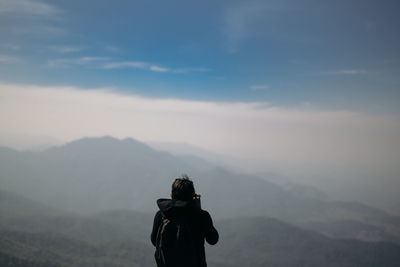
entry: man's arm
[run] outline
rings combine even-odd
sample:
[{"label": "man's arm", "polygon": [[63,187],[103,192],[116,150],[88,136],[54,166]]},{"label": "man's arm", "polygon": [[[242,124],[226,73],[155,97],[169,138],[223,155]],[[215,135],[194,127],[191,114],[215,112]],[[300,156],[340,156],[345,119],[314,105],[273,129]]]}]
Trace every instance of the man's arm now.
[{"label": "man's arm", "polygon": [[218,232],[213,225],[212,219],[209,213],[208,212],[203,210],[203,216],[205,224],[205,238],[208,243],[212,245],[214,245],[218,242],[219,238],[219,236]]},{"label": "man's arm", "polygon": [[154,246],[156,246],[156,241],[158,229],[161,222],[162,216],[160,211],[158,211],[155,216],[154,218],[153,227],[151,235],[151,241]]}]

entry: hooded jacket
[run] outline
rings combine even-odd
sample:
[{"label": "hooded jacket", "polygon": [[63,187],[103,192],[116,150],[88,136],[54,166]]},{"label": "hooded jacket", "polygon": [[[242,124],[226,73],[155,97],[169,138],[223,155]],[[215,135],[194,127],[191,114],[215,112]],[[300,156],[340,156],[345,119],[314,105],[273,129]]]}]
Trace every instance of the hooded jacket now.
[{"label": "hooded jacket", "polygon": [[160,199],[156,201],[160,210],[155,214],[151,237],[151,241],[154,246],[156,246],[156,241],[158,229],[161,224],[164,216],[170,220],[172,220],[179,216],[187,216],[191,226],[193,239],[197,254],[198,266],[203,267],[207,267],[204,246],[205,239],[209,244],[213,245],[217,243],[219,236],[217,231],[214,227],[211,217],[207,211],[201,209],[195,205],[193,201],[185,201],[170,199]]}]

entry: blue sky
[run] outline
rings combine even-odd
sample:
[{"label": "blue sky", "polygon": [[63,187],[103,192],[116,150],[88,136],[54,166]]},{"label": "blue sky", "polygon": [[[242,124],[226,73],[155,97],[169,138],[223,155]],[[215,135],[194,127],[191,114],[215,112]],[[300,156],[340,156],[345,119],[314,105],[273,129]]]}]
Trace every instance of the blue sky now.
[{"label": "blue sky", "polygon": [[149,97],[215,101],[265,101],[277,106],[311,106],[330,109],[351,109],[377,112],[398,111],[399,101],[400,70],[399,3],[395,1],[286,1],[78,1],[0,0],[0,82],[58,86],[65,85],[86,88],[111,87],[123,92]]}]

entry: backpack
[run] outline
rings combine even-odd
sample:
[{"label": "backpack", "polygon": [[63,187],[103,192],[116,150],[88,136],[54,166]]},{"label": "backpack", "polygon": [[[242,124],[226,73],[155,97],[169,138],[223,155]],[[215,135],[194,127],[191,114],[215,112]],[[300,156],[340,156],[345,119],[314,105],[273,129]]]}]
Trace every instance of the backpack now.
[{"label": "backpack", "polygon": [[158,229],[156,240],[156,251],[155,256],[158,267],[194,267],[198,266],[197,255],[193,238],[191,227],[187,216],[180,216],[171,220],[163,216],[162,222]]}]

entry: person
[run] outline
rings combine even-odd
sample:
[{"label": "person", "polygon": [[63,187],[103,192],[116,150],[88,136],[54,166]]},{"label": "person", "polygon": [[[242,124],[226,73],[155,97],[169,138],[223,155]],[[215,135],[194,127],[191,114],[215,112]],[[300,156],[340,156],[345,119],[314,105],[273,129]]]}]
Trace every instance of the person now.
[{"label": "person", "polygon": [[[157,202],[159,209],[155,215],[151,237],[151,242],[156,248],[155,256],[158,267],[207,267],[204,245],[205,241],[214,246],[218,241],[219,235],[213,224],[210,214],[205,210],[201,209],[200,200],[200,195],[195,194],[193,183],[187,175],[183,175],[179,178],[176,178],[172,185],[171,195],[171,199],[158,199]],[[167,231],[175,231],[173,230],[166,230],[169,225],[174,225],[177,230],[172,234],[173,238],[168,240],[165,236]],[[178,242],[187,242],[179,246]]]}]

